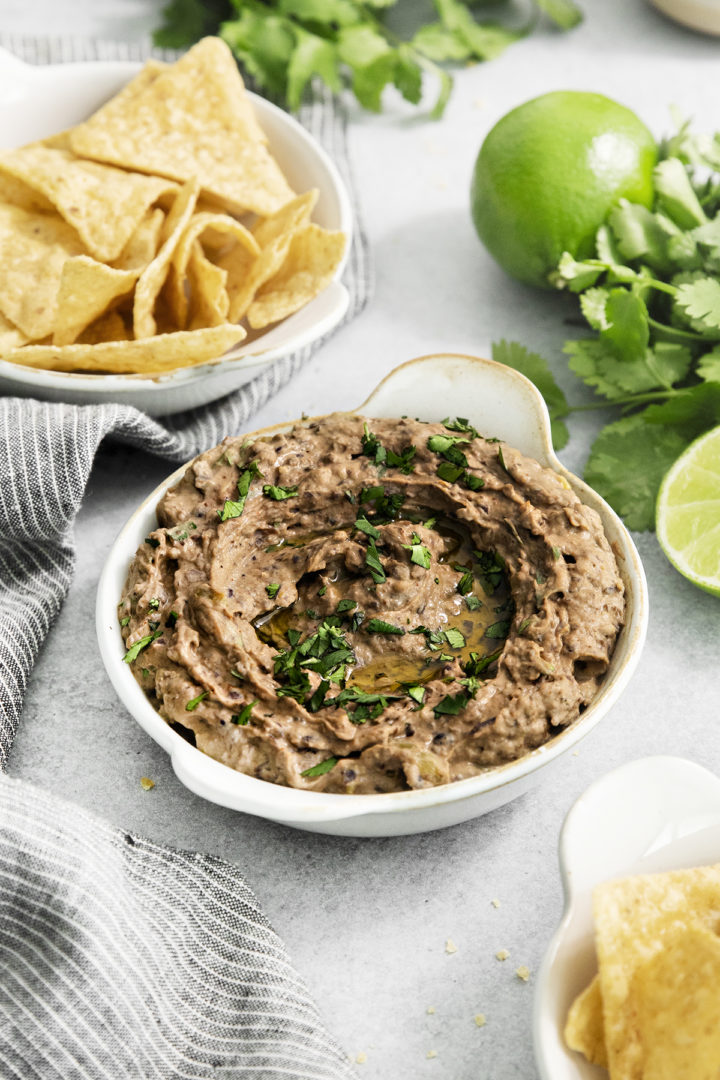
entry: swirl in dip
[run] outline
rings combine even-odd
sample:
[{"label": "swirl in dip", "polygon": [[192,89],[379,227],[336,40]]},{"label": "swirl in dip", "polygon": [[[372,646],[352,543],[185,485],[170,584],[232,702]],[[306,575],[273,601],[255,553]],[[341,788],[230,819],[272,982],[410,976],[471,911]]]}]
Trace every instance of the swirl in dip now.
[{"label": "swirl in dip", "polygon": [[577,719],[599,689],[624,618],[624,589],[598,514],[581,503],[562,477],[503,443],[482,437],[464,419],[432,425],[409,419],[366,420],[354,414],[337,414],[252,441],[234,437],[196,458],[158,506],[158,527],[141,545],[131,565],[119,613],[133,672],[161,715],[210,756],[241,772],[278,784],[339,793],[375,793],[427,787],[463,779],[522,756]]}]

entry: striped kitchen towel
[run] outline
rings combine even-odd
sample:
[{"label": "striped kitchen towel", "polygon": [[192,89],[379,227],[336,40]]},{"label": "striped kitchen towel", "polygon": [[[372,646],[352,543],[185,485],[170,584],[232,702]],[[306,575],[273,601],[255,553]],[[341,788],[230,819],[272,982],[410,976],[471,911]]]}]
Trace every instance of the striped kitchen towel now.
[{"label": "striped kitchen towel", "polygon": [[[119,829],[32,786],[0,772],[0,1077],[4,1080],[100,1080],[242,1078],[246,1080],[341,1080],[355,1075],[346,1055],[325,1029],[308,992],[238,869],[214,857],[164,847]],[[0,400],[0,768],[5,767],[17,728],[29,673],[71,582],[74,558],[72,528],[99,444],[109,436],[179,463],[235,432],[308,360],[312,347],[281,360],[230,397],[191,412],[158,421],[123,405],[71,406],[10,398]],[[144,59],[149,50],[123,44],[3,37],[0,44],[33,63],[94,59]],[[341,106],[321,89],[301,111],[300,119],[331,153],[352,193],[346,146],[345,121]],[[351,296],[347,320],[359,312],[368,298],[370,278],[366,241],[359,226],[344,280]]]}]

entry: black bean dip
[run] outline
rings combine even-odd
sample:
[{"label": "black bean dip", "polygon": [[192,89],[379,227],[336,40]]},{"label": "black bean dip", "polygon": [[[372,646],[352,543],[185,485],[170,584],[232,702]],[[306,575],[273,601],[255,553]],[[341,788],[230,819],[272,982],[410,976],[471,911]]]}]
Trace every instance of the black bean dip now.
[{"label": "black bean dip", "polygon": [[158,526],[141,545],[131,565],[119,611],[131,669],[162,717],[208,755],[242,772],[276,784],[339,793],[372,793],[416,789],[456,781],[515,760],[575,721],[598,692],[624,618],[624,592],[616,561],[596,512],[582,504],[562,477],[503,443],[480,436],[465,419],[429,424],[406,418],[380,420],[337,414],[256,439],[231,438],[195,459],[158,505]]}]

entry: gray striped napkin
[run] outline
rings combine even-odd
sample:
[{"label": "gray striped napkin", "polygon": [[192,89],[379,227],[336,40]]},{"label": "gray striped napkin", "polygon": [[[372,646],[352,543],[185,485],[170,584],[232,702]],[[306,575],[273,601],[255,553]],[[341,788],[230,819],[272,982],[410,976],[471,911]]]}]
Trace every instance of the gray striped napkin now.
[{"label": "gray striped napkin", "polygon": [[[0,773],[0,1076],[5,1080],[117,1080],[121,1078],[246,1078],[250,1080],[341,1080],[355,1075],[345,1055],[324,1028],[312,1000],[236,867],[208,856],[166,848],[120,830],[32,786]],[[159,421],[122,405],[74,406],[8,398],[0,400],[0,768],[5,767],[20,717],[29,673],[72,579],[74,555],[72,529],[98,446],[106,436],[179,463],[244,427],[250,416],[293,376],[315,350],[310,348],[279,361],[244,388],[215,404]],[[0,44],[31,62],[146,58],[149,50],[117,43],[0,37]],[[318,89],[299,117],[331,154],[351,191],[344,114],[330,96]],[[345,277],[351,298],[347,319],[361,311],[371,290],[367,245],[359,227]]]}]

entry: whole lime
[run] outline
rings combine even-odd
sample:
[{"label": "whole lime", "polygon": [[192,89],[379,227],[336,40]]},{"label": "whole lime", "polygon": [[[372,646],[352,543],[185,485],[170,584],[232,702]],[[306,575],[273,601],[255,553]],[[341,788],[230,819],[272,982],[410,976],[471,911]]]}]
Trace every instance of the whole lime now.
[{"label": "whole lime", "polygon": [[478,234],[492,256],[514,279],[549,288],[548,275],[556,266],[564,250],[579,258],[593,256],[595,232],[621,197],[650,207],[653,196],[653,170],[658,153],[653,135],[630,109],[598,93],[558,90],[533,99],[508,112],[488,133],[477,156],[471,188],[472,215]]}]

